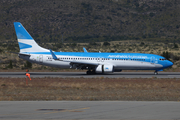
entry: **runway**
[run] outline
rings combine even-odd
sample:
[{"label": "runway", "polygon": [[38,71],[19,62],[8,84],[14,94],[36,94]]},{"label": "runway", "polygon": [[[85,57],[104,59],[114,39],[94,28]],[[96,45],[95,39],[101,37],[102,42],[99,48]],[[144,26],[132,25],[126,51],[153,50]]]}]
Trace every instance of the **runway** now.
[{"label": "runway", "polygon": [[140,102],[134,101],[81,101],[1,101],[0,104],[0,119],[42,119],[40,120],[49,119],[150,119],[157,119],[159,120],[164,119],[162,120],[167,119],[165,120],[171,119],[175,120],[180,119],[179,108],[180,110],[180,103],[178,102],[146,102],[138,101]]},{"label": "runway", "polygon": [[[85,72],[30,72],[32,78],[34,78],[53,77],[70,78],[98,78],[102,77],[109,78],[150,78],[154,77],[159,78],[180,78],[180,72],[159,72],[158,75],[154,75],[154,73],[152,72],[118,72],[107,74],[102,74],[88,75],[87,76]],[[0,72],[0,77],[21,78],[25,77],[25,72]]]}]

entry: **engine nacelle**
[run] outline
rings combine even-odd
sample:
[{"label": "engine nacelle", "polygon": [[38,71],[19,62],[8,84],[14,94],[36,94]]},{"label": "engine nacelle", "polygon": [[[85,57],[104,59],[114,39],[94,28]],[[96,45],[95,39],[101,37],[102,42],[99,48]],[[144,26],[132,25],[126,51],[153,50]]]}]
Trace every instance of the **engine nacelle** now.
[{"label": "engine nacelle", "polygon": [[95,70],[96,73],[112,73],[113,71],[113,65],[98,65]]}]

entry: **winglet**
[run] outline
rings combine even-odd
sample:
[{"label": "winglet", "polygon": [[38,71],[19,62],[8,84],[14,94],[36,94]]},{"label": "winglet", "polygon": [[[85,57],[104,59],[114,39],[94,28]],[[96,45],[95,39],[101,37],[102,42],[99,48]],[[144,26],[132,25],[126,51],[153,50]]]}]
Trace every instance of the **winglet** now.
[{"label": "winglet", "polygon": [[50,50],[51,54],[54,60],[59,60],[56,56],[52,51],[50,48]]},{"label": "winglet", "polygon": [[87,52],[86,48],[83,47],[84,52],[86,52],[87,54]]}]

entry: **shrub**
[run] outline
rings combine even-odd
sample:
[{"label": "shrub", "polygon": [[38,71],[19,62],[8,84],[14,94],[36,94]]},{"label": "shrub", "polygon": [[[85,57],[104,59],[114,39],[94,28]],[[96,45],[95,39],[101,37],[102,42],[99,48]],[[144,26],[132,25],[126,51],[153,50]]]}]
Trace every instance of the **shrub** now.
[{"label": "shrub", "polygon": [[25,68],[32,68],[32,63],[28,61],[26,61],[26,63],[24,65]]},{"label": "shrub", "polygon": [[9,65],[6,67],[12,69],[13,68],[12,61],[13,60],[10,60]]},{"label": "shrub", "polygon": [[110,43],[109,42],[105,42],[104,41],[103,46],[110,46]]},{"label": "shrub", "polygon": [[178,44],[174,43],[174,48],[178,48]]},{"label": "shrub", "polygon": [[169,52],[165,51],[167,52],[163,52],[162,56],[165,57],[168,61],[170,57],[170,56]]}]

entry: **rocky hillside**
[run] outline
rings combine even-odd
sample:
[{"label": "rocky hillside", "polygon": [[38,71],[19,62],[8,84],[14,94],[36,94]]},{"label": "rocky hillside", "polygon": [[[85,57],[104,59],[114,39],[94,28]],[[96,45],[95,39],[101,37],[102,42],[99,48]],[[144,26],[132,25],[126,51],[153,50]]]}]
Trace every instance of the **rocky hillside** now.
[{"label": "rocky hillside", "polygon": [[6,39],[11,43],[14,41],[16,44],[16,38],[13,25],[13,22],[18,21],[22,23],[32,36],[36,39],[38,43],[53,42],[61,42],[63,37],[63,42],[86,42],[105,41],[124,40],[128,39],[135,40],[142,40],[146,39],[155,40],[167,40],[180,41],[180,0],[0,0],[0,35],[1,43],[4,43]]}]

